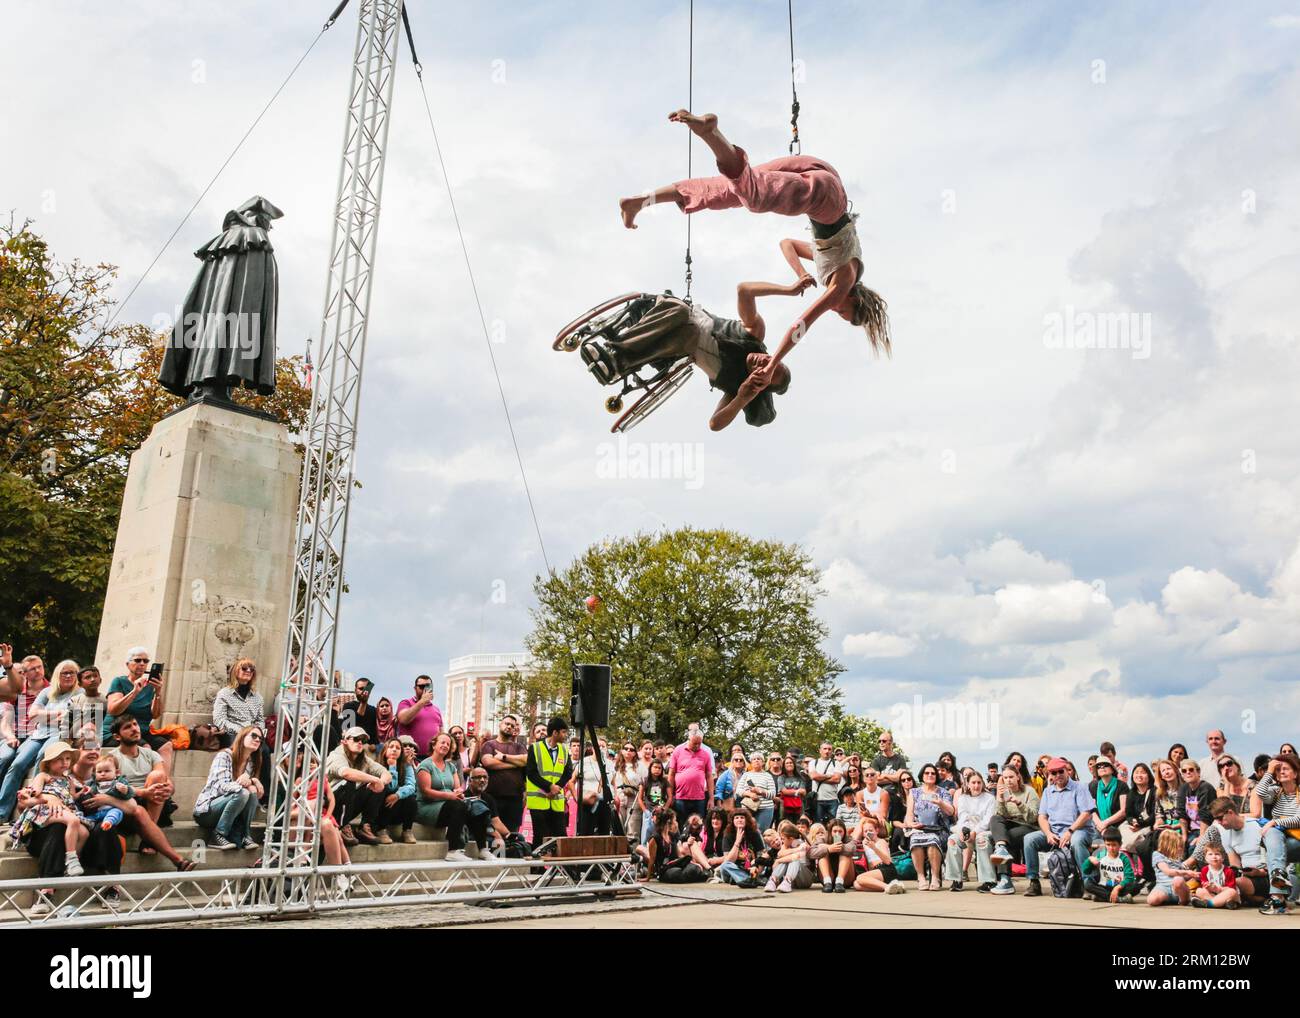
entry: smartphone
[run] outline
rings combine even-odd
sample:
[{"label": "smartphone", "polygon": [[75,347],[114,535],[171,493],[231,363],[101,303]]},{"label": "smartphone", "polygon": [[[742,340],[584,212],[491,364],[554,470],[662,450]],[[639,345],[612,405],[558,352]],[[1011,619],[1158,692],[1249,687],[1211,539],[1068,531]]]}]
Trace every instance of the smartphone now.
[{"label": "smartphone", "polygon": [[148,674],[150,682],[156,682],[160,680],[165,666],[163,662],[155,662],[151,664]]}]

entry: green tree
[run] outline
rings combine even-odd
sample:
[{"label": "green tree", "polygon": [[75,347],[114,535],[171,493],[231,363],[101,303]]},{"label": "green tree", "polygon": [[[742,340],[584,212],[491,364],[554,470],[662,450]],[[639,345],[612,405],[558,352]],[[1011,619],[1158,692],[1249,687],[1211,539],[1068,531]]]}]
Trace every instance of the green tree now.
[{"label": "green tree", "polygon": [[[713,748],[725,750],[725,739],[739,739],[749,744],[786,745],[796,733],[811,731],[837,706],[841,694],[834,681],[844,668],[820,649],[828,630],[815,614],[819,576],[807,553],[798,546],[750,538],[732,531],[684,529],[660,535],[639,534],[593,545],[563,572],[535,583],[534,629],[525,642],[537,669],[530,677],[515,672],[505,678],[505,692],[515,706],[567,707],[573,662],[606,663],[614,668],[611,731],[680,738],[689,722],[700,721]],[[601,598],[599,607],[591,612],[584,602],[591,594]]]},{"label": "green tree", "polygon": [[[887,728],[867,716],[845,712],[839,703],[833,705],[827,716],[819,720],[817,729],[799,733],[801,740],[797,745],[815,748],[824,740],[849,752],[856,752],[860,754],[864,762],[868,762],[880,752],[879,737]],[[906,755],[900,746],[895,745],[895,751]]]},{"label": "green tree", "polygon": [[[17,227],[13,220],[0,224],[0,564],[0,640],[14,644],[18,651],[89,660],[93,657],[129,459],[159,419],[181,403],[156,382],[165,339],[139,323],[112,323],[113,301],[109,293],[116,271],[110,264],[58,263],[44,240],[25,223]],[[294,431],[303,430],[311,396],[299,380],[297,358],[282,358],[277,363],[278,392],[269,398],[239,394],[240,401],[274,413]]]}]

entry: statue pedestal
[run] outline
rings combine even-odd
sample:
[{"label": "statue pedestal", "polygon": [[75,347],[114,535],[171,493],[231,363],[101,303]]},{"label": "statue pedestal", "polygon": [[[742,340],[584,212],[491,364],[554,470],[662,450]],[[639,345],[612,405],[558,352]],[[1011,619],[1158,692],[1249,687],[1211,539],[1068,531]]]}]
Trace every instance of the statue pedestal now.
[{"label": "statue pedestal", "polygon": [[126,651],[139,644],[152,650],[154,660],[164,662],[164,721],[192,725],[211,718],[211,703],[236,658],[249,655],[258,665],[257,687],[269,706],[280,681],[286,644],[301,460],[282,424],[210,405],[191,405],[157,423],[145,444],[131,458],[95,659],[106,681],[125,672]]}]

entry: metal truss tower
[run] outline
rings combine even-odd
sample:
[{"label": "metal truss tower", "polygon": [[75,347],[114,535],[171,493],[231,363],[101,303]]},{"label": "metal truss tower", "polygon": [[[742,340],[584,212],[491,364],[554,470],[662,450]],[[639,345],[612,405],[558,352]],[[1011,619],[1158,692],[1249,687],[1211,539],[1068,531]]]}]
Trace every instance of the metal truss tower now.
[{"label": "metal truss tower", "polygon": [[[326,288],[296,530],[294,579],[262,869],[283,872],[317,867],[323,793],[308,799],[309,790],[323,788],[331,702],[338,690],[334,675],[343,569],[355,453],[362,372],[375,259],[389,123],[403,0],[361,0],[349,91]],[[318,880],[288,878],[270,883],[281,908],[301,897],[315,899]]]}]

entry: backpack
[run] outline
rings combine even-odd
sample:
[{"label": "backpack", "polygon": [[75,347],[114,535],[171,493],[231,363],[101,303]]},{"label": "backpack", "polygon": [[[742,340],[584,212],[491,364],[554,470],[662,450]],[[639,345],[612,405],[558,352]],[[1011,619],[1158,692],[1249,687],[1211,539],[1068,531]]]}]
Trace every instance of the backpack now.
[{"label": "backpack", "polygon": [[1053,896],[1057,898],[1073,898],[1082,896],[1082,881],[1072,852],[1067,848],[1056,847],[1049,855],[1047,862],[1047,872]]},{"label": "backpack", "polygon": [[892,856],[892,864],[896,872],[897,878],[901,880],[906,879],[916,879],[916,870],[911,856],[906,851]]}]

